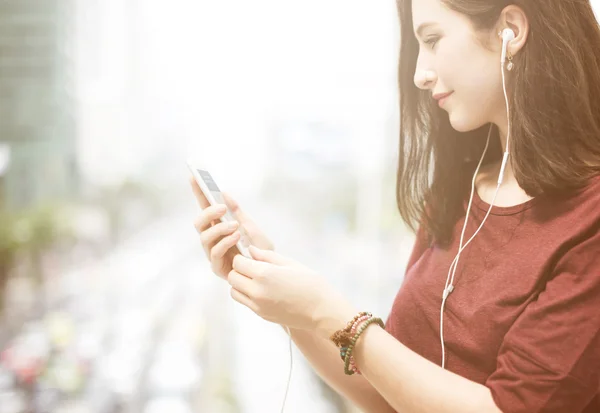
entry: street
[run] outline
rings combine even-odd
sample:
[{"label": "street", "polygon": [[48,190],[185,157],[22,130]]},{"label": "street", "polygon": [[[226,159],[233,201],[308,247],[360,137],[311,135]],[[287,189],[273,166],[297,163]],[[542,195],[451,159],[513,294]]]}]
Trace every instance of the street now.
[{"label": "street", "polygon": [[[49,365],[30,394],[24,393],[21,385],[13,388],[9,374],[0,375],[0,413],[17,413],[24,412],[31,396],[37,412],[129,412],[133,413],[174,412],[253,412],[279,411],[284,395],[289,366],[289,346],[287,336],[281,328],[265,321],[231,299],[228,284],[211,273],[193,225],[194,209],[175,212],[165,220],[154,224],[124,243],[103,260],[75,270],[61,278],[69,297],[64,308],[57,309],[35,324],[40,350]],[[294,347],[294,367],[286,412],[330,412],[312,373]]]}]

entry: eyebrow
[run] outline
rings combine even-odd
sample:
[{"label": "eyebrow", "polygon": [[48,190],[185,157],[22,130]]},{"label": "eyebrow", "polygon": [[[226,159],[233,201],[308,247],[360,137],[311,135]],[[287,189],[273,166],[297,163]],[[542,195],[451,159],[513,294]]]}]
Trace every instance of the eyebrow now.
[{"label": "eyebrow", "polygon": [[421,24],[420,24],[415,32],[418,37],[422,37],[422,32],[426,29],[428,28],[436,25],[436,23],[430,22],[426,22]]}]

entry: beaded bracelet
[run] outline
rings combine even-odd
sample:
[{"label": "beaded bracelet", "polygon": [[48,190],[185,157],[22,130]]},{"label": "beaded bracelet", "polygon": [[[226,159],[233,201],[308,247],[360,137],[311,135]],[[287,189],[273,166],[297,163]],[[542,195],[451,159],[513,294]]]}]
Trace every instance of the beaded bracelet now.
[{"label": "beaded bracelet", "polygon": [[[347,323],[346,327],[335,332],[330,338],[340,349],[340,358],[344,361],[351,341],[359,325],[363,322],[373,317],[372,314],[364,311],[359,313],[351,320]],[[354,359],[351,355],[350,360],[350,364],[354,372],[360,374],[360,370],[356,367]]]},{"label": "beaded bracelet", "polygon": [[367,315],[362,316],[355,321],[350,330],[350,335],[352,338],[355,334],[359,325],[364,321],[365,321],[372,317],[373,316],[369,314]]},{"label": "beaded bracelet", "polygon": [[[373,317],[371,316],[373,315],[365,315],[356,320],[352,326],[350,331],[350,335],[353,337],[355,335],[359,325],[363,322]],[[353,356],[350,356],[350,362],[351,370],[355,372],[353,373],[361,374],[360,370],[358,368],[355,363]],[[341,359],[345,360],[345,356]]]},{"label": "beaded bracelet", "polygon": [[[355,333],[358,326],[362,322],[367,320],[373,316],[370,312],[360,312],[347,324],[346,328],[340,330],[332,335],[332,340],[336,345],[340,347],[340,358],[344,361],[351,340]],[[351,357],[351,362],[352,368],[356,373],[360,373],[359,369],[355,366],[353,357]],[[348,332],[348,327],[351,329]]]},{"label": "beaded bracelet", "polygon": [[381,318],[371,317],[362,324],[352,339],[349,346],[345,352],[344,365],[344,371],[346,375],[352,375],[356,372],[350,369],[350,361],[352,356],[352,352],[356,343],[359,338],[369,325],[373,323],[377,323],[380,327],[385,328],[385,324]]},{"label": "beaded bracelet", "polygon": [[[348,370],[352,371],[352,374],[356,373],[361,374],[359,369],[358,368],[355,363],[355,361],[350,349],[350,344],[352,344],[352,339],[351,342],[348,346],[348,347],[344,353],[344,357],[341,358],[344,360],[345,367],[345,371],[349,371]],[[352,333],[352,335],[353,339],[356,334],[356,329],[359,324],[358,320],[353,326]],[[348,357],[349,361],[349,363],[346,362],[346,353],[350,353]],[[372,316],[367,318],[365,321],[371,320]],[[362,316],[359,320],[363,320]]]},{"label": "beaded bracelet", "polygon": [[368,312],[360,312],[351,320],[347,324],[345,328],[337,331],[331,335],[330,339],[335,343],[337,347],[347,347],[350,342],[352,338],[351,331],[352,326],[362,317],[367,316],[371,317],[373,315]]}]

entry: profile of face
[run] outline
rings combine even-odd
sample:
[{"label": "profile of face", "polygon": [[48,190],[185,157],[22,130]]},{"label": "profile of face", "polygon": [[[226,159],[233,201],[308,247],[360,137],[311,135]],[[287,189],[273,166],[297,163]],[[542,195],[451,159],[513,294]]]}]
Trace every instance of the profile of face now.
[{"label": "profile of face", "polygon": [[413,25],[419,45],[419,51],[414,78],[416,86],[432,93],[432,99],[436,99],[441,108],[448,113],[450,122],[453,128],[461,132],[473,130],[489,122],[500,124],[506,116],[500,61],[502,42],[496,33],[476,31],[468,17],[449,8],[440,0],[412,0]]}]

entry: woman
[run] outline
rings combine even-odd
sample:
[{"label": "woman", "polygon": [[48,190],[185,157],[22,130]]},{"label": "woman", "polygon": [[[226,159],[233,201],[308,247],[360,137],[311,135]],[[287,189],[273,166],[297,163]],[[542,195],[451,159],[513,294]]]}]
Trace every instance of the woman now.
[{"label": "woman", "polygon": [[[232,297],[264,318],[290,328],[293,340],[324,380],[366,412],[505,412],[600,412],[600,60],[600,31],[589,0],[398,0],[402,42],[399,74],[401,125],[397,196],[401,217],[418,232],[405,277],[383,329],[370,316],[356,317],[358,311],[314,273],[292,260],[272,252],[272,244],[231,198],[226,200],[252,238],[252,260],[236,254],[232,249],[240,235],[237,230],[211,224],[224,212],[208,205],[195,184],[194,191],[204,209],[196,224],[215,273],[229,280]],[[503,152],[511,154],[502,168]]]}]

